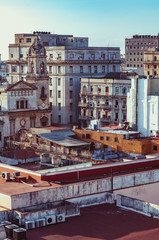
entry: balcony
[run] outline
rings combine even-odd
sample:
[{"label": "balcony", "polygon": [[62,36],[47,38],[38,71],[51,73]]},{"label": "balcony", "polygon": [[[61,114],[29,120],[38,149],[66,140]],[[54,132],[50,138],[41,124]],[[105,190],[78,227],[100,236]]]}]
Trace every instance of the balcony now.
[{"label": "balcony", "polygon": [[78,107],[85,108],[89,107],[88,106],[88,103],[80,102],[78,103]]},{"label": "balcony", "polygon": [[103,104],[101,104],[100,107],[101,109],[110,110],[111,110],[111,105]]}]

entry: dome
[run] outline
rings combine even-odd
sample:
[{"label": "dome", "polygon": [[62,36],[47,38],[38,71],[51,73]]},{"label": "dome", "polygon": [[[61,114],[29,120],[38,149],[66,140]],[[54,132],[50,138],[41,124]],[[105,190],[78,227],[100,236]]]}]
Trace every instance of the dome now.
[{"label": "dome", "polygon": [[40,38],[36,38],[34,41],[34,42],[29,49],[29,51],[28,55],[30,56],[35,55],[46,56],[46,52],[45,47],[44,47],[39,39]]}]

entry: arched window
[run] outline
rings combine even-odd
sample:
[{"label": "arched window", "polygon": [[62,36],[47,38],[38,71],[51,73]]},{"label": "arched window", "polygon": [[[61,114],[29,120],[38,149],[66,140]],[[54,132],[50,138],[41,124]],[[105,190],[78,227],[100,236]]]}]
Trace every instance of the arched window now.
[{"label": "arched window", "polygon": [[41,89],[41,96],[45,96],[45,90],[44,85]]},{"label": "arched window", "polygon": [[154,61],[157,61],[157,57],[155,55],[154,57]]},{"label": "arched window", "polygon": [[83,86],[83,92],[86,92],[86,86]]},{"label": "arched window", "polygon": [[40,73],[43,74],[44,74],[44,62],[41,62],[40,67]]}]

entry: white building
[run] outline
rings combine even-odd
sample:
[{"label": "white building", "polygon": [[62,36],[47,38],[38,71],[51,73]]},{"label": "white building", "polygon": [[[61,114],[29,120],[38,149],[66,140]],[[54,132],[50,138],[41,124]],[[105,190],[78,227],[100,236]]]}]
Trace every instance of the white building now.
[{"label": "white building", "polygon": [[156,135],[158,133],[159,127],[159,79],[152,79],[146,78],[140,79],[134,78],[132,80],[130,92],[128,94],[127,99],[127,103],[129,107],[127,109],[127,120],[130,124],[131,127],[135,130],[139,131],[143,137]]},{"label": "white building", "polygon": [[7,61],[9,69],[9,82],[13,83],[20,80],[25,80],[27,71],[27,58],[28,50],[30,46],[38,36],[45,47],[47,55],[47,68],[50,78],[50,98],[49,100],[52,107],[52,123],[57,124],[68,124],[77,123],[78,119],[78,106],[80,87],[80,81],[81,77],[104,77],[107,72],[119,72],[121,63],[120,54],[120,48],[116,47],[88,47],[88,38],[74,37],[71,35],[59,35],[42,32],[35,32],[32,34],[15,34],[15,43],[9,45],[9,60]]}]

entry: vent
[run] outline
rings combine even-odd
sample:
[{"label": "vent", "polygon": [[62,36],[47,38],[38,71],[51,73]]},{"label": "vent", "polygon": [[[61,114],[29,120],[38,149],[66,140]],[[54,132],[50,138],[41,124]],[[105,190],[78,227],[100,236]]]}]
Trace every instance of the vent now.
[{"label": "vent", "polygon": [[60,215],[56,215],[56,219],[57,223],[64,222],[65,222],[65,214],[58,214]]},{"label": "vent", "polygon": [[56,222],[56,216],[55,215],[52,215],[45,217],[46,226],[47,225],[55,224]]},{"label": "vent", "polygon": [[38,228],[42,227],[46,225],[45,220],[44,218],[40,219],[37,219],[35,222],[35,226]]},{"label": "vent", "polygon": [[35,221],[28,221],[26,222],[25,223],[25,228],[27,229],[31,229],[35,228]]},{"label": "vent", "polygon": [[20,172],[13,172],[13,176],[14,178],[18,176],[20,176]]},{"label": "vent", "polygon": [[8,172],[2,172],[2,178],[8,180],[10,180],[10,173]]}]

